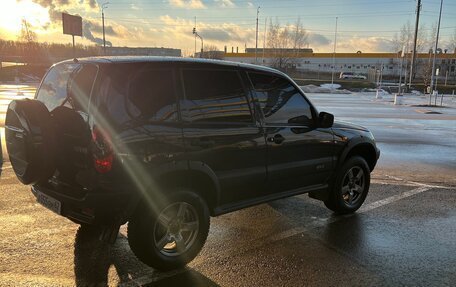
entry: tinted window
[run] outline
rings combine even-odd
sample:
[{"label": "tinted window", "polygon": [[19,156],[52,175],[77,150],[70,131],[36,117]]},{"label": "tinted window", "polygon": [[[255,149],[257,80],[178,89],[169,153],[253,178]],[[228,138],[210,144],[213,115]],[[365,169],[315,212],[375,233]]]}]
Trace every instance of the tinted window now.
[{"label": "tinted window", "polygon": [[287,123],[309,125],[311,124],[312,115],[310,105],[300,92],[287,80],[283,78],[271,75],[256,73],[248,73],[255,91],[256,96],[264,115],[266,123],[271,124],[289,124]]},{"label": "tinted window", "polygon": [[185,110],[185,120],[190,121],[219,122],[252,122],[252,117],[243,87],[239,76],[236,71],[207,70],[183,70],[183,76],[186,98],[182,105]]},{"label": "tinted window", "polygon": [[138,73],[130,79],[128,94],[128,110],[132,117],[136,117],[158,121],[164,121],[172,119],[176,116],[176,99],[172,70],[146,70]]},{"label": "tinted window", "polygon": [[45,104],[49,111],[51,111],[55,108],[63,104],[66,98],[67,98],[68,82],[71,75],[79,66],[79,64],[61,64],[52,68],[47,74],[39,90],[37,95],[37,99],[41,101]]},{"label": "tinted window", "polygon": [[106,114],[114,123],[120,125],[125,124],[134,120],[145,120],[162,122],[175,121],[177,118],[177,109],[173,74],[171,70],[156,70],[150,69],[147,65],[127,64],[114,64],[104,71],[100,92],[102,96],[101,102],[102,112]]},{"label": "tinted window", "polygon": [[85,65],[80,69],[78,70],[74,77],[70,82],[69,88],[70,96],[68,99],[70,105],[77,110],[83,111],[87,112],[91,93],[97,73],[98,69],[95,65]]}]

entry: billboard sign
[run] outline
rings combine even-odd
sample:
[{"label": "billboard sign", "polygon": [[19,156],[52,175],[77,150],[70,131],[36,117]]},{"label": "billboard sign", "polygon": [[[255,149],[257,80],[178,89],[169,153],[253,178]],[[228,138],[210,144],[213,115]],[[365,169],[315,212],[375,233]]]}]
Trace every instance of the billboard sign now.
[{"label": "billboard sign", "polygon": [[63,33],[64,34],[66,34],[76,36],[81,36],[82,38],[82,17],[78,16],[71,15],[66,13],[62,13]]}]

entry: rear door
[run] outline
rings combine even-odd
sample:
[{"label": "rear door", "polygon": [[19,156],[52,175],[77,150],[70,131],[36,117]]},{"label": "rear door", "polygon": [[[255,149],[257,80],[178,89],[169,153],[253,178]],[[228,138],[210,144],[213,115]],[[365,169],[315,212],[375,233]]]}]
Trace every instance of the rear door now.
[{"label": "rear door", "polygon": [[315,112],[307,98],[286,78],[274,74],[254,72],[247,73],[251,81],[255,96],[263,115],[263,121],[268,150],[267,154],[268,178],[268,186],[271,192],[281,192],[325,183],[332,171],[333,137],[331,129],[324,129],[316,128]]},{"label": "rear door", "polygon": [[191,66],[182,68],[181,72],[184,94],[184,98],[181,103],[184,125],[184,137],[187,149],[187,157],[190,162],[201,163],[200,166],[206,166],[214,172],[220,184],[221,192],[220,204],[228,204],[255,197],[265,195],[266,165],[266,147],[262,130],[254,118],[253,110],[247,96],[246,90],[241,80],[240,74],[237,70],[221,67],[204,65],[200,67]]},{"label": "rear door", "polygon": [[112,64],[103,71],[103,83],[100,88],[100,96],[98,106],[99,111],[93,116],[93,125],[110,134],[115,150],[113,169],[109,174],[110,181],[116,184],[117,188],[130,185],[141,191],[150,190],[153,184],[152,176],[158,176],[162,172],[171,171],[176,168],[187,168],[186,164],[182,166],[184,150],[182,132],[177,105],[177,92],[176,71],[173,66],[168,63],[155,63],[126,63]]},{"label": "rear door", "polygon": [[74,183],[77,172],[88,168],[89,160],[88,148],[91,139],[91,135],[88,124],[88,113],[91,95],[94,89],[95,83],[98,73],[98,66],[91,64],[66,63],[55,66],[49,71],[39,89],[36,98],[44,103],[51,113],[55,129],[58,150],[56,179],[68,183]]}]

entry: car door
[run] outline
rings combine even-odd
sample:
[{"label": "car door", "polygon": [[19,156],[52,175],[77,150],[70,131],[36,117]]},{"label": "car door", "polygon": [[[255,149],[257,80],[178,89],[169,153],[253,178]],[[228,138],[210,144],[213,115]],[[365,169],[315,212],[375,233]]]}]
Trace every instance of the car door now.
[{"label": "car door", "polygon": [[279,192],[321,185],[326,183],[333,169],[333,161],[332,157],[334,152],[333,135],[331,129],[316,128],[316,112],[302,92],[288,79],[279,75],[267,73],[250,72],[248,73],[254,92],[254,96],[263,116],[263,122],[267,147],[268,186],[271,192]]},{"label": "car door", "polygon": [[[94,125],[98,130],[110,132],[115,148],[115,155],[120,159],[115,159],[114,163],[119,168],[113,168],[113,172],[109,174],[110,180],[118,186],[134,186],[141,191],[149,190],[153,184],[153,176],[185,165],[185,161],[182,157],[185,151],[182,134],[182,125],[179,121],[175,69],[171,65],[164,63],[121,63],[119,64],[111,64],[104,68],[97,112],[92,110]],[[124,175],[127,175],[127,182]]]},{"label": "car door", "polygon": [[262,129],[254,119],[253,111],[247,97],[246,90],[241,80],[241,76],[237,70],[202,65],[201,67],[193,66],[182,68],[181,73],[184,95],[180,104],[184,126],[184,139],[186,147],[186,156],[189,161],[208,168],[215,174],[221,188],[220,204],[227,205],[265,194],[266,170],[266,146]]}]

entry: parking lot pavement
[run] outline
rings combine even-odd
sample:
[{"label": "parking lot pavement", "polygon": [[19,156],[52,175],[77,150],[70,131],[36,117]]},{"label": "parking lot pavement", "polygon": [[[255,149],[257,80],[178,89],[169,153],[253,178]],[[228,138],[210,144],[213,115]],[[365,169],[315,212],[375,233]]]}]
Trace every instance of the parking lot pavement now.
[{"label": "parking lot pavement", "polygon": [[[320,109],[334,113],[337,119],[350,121],[361,124],[372,130],[382,151],[382,156],[372,176],[373,181],[367,201],[356,214],[347,216],[334,216],[319,202],[302,195],[265,204],[211,219],[211,228],[208,240],[200,255],[184,269],[167,273],[160,273],[144,265],[135,258],[128,245],[126,229],[124,225],[114,245],[103,244],[96,240],[96,235],[86,229],[78,230],[78,226],[37,204],[28,187],[19,184],[7,162],[3,167],[0,179],[0,286],[49,286],[98,285],[153,286],[417,286],[452,286],[456,280],[456,213],[454,209],[456,198],[456,141],[452,140],[456,137],[456,109],[441,109],[442,114],[424,114],[407,105],[396,107],[387,102],[377,102],[372,95],[335,95],[315,94],[309,96]],[[9,87],[4,96],[10,98]]]},{"label": "parking lot pavement", "polygon": [[453,208],[456,202],[455,188],[410,182],[396,178],[381,178],[374,173],[372,186],[366,202],[355,215],[335,216],[325,208],[321,202],[310,199],[304,195],[276,201],[211,219],[211,229],[206,245],[199,256],[184,269],[167,273],[160,273],[139,262],[132,253],[127,242],[126,226],[122,227],[115,245],[100,243],[91,232],[78,230],[78,226],[56,215],[37,204],[26,186],[19,185],[7,164],[0,175],[0,203],[0,286],[65,286],[99,284],[134,286],[142,285],[153,286],[395,286],[399,285],[416,286],[451,286],[456,279],[456,212]]}]

